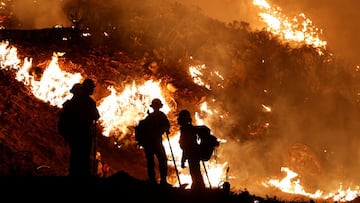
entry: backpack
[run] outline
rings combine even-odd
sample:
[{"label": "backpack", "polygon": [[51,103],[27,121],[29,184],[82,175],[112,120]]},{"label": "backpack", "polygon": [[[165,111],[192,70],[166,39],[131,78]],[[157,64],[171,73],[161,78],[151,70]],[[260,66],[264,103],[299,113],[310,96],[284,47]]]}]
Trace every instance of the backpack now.
[{"label": "backpack", "polygon": [[155,112],[149,113],[148,114],[144,119],[140,120],[138,124],[135,126],[134,131],[135,135],[135,139],[140,146],[149,145],[156,145],[162,138],[163,133],[167,132],[170,126],[170,124],[166,116],[167,115],[160,111],[159,112]]},{"label": "backpack", "polygon": [[57,125],[58,130],[59,134],[63,137],[66,142],[68,142],[69,128],[70,130],[69,124],[70,126],[69,122],[68,117],[64,111],[62,110],[60,113],[60,114]]},{"label": "backpack", "polygon": [[60,112],[57,123],[57,128],[59,133],[64,139],[67,144],[70,140],[70,135],[74,126],[74,119],[76,120],[73,115],[71,109],[73,109],[74,108],[72,103],[71,100],[67,100],[63,105],[63,107],[60,111]]},{"label": "backpack", "polygon": [[195,126],[195,130],[200,139],[199,149],[200,155],[200,159],[203,161],[208,161],[211,157],[215,148],[217,148],[220,144],[220,143],[215,136],[211,134],[210,130],[207,126],[203,125],[199,126]]},{"label": "backpack", "polygon": [[148,117],[146,117],[146,118],[139,121],[138,125],[136,125],[134,131],[135,129],[135,140],[137,141],[138,145],[143,146],[146,138],[146,135],[148,131],[149,127],[149,122],[150,124]]}]

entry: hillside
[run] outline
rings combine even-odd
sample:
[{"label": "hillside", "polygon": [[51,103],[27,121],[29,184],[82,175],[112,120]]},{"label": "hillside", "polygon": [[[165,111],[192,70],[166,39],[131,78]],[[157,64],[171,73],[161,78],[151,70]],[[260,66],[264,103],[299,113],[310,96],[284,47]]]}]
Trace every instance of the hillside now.
[{"label": "hillside", "polygon": [[[58,65],[63,72],[80,73],[82,77],[95,78],[97,86],[93,97],[100,106],[111,93],[109,86],[113,86],[120,99],[116,99],[120,116],[109,110],[103,113],[113,113],[112,118],[118,122],[106,137],[108,122],[98,123],[96,150],[101,152],[104,160],[109,163],[111,169],[107,177],[111,183],[114,179],[141,181],[146,179],[146,169],[142,151],[137,147],[133,137],[133,125],[142,112],[133,111],[134,101],[140,101],[144,106],[150,95],[137,92],[126,97],[120,97],[133,84],[140,85],[150,80],[160,81],[159,88],[171,110],[168,115],[172,123],[172,136],[177,137],[176,115],[182,108],[187,108],[205,122],[222,141],[215,160],[208,165],[230,169],[230,175],[224,169],[214,185],[220,187],[227,178],[231,184],[231,190],[241,195],[247,195],[246,191],[261,196],[269,196],[268,201],[277,201],[275,196],[291,200],[308,201],[308,197],[286,194],[275,188],[266,188],[261,184],[271,177],[284,177],[279,168],[286,166],[298,173],[304,187],[310,191],[323,190],[329,193],[334,191],[340,182],[347,186],[356,186],[360,179],[356,174],[360,164],[351,160],[359,160],[357,134],[360,129],[357,124],[360,114],[356,93],[359,86],[359,76],[347,65],[337,61],[330,51],[325,50],[320,54],[310,46],[294,46],[265,31],[252,31],[249,24],[245,22],[226,24],[204,16],[194,8],[188,8],[178,3],[155,5],[145,3],[141,6],[135,6],[129,3],[130,10],[120,6],[108,11],[109,7],[100,7],[99,16],[86,15],[82,25],[74,28],[52,28],[36,30],[0,29],[1,40],[9,40],[9,46],[17,47],[17,53],[22,65],[27,57],[32,59],[32,65],[28,71],[32,84],[42,81],[43,76],[51,63],[54,53],[66,53],[58,56]],[[48,101],[35,97],[30,85],[16,78],[18,71],[5,64],[2,57],[0,77],[0,113],[1,117],[0,140],[0,171],[3,177],[63,177],[67,175],[69,149],[57,132],[56,125],[59,108]],[[170,181],[176,183],[174,167],[170,160]],[[201,74],[191,76],[189,67],[196,67]],[[119,12],[119,18],[101,18],[101,14],[115,15]],[[47,93],[56,92],[50,88]],[[155,7],[157,12],[150,12]],[[204,111],[204,101],[207,105]]]},{"label": "hillside", "polygon": [[[102,153],[103,158],[111,167],[110,172],[103,178],[83,180],[74,180],[66,178],[68,164],[69,148],[57,131],[56,127],[58,114],[60,109],[34,97],[27,86],[15,79],[14,71],[3,70],[1,74],[1,120],[2,125],[1,132],[1,182],[6,192],[16,190],[32,194],[31,199],[38,200],[44,193],[58,195],[59,190],[63,196],[61,198],[75,197],[93,191],[95,197],[109,197],[116,192],[125,201],[137,201],[148,200],[180,202],[231,202],[260,200],[264,202],[278,200],[270,198],[266,199],[250,194],[246,191],[238,193],[227,193],[220,188],[215,188],[199,193],[195,193],[179,188],[175,184],[173,188],[163,188],[159,186],[152,185],[146,181],[146,169],[143,152],[134,145],[124,148],[118,148],[111,142],[109,138],[101,135],[101,125],[99,129],[96,148]],[[97,79],[98,89],[109,83],[117,83],[107,76],[114,72],[112,66],[108,65],[109,61],[120,63],[125,66],[145,72],[138,62],[122,54],[113,56],[96,56],[98,49],[83,52],[71,46],[65,53],[73,53],[73,60],[84,61],[88,64],[102,64],[102,68],[96,71],[96,78],[108,78],[103,85],[102,80]],[[36,50],[37,55],[33,57],[35,64],[40,64],[44,66],[49,63],[47,56],[52,56],[41,45],[33,44],[14,43],[13,46],[18,48],[19,58],[24,58]],[[78,64],[73,64],[65,60],[59,60],[59,65],[73,71],[77,68]],[[84,75],[91,74],[91,69],[83,69]],[[98,98],[104,93],[97,91],[94,97]],[[117,72],[117,75],[111,75],[115,78],[125,77]],[[58,44],[55,49],[66,50]],[[78,187],[82,187],[83,191],[76,192]],[[174,170],[170,165],[170,171]],[[31,33],[33,31],[23,31]]]}]

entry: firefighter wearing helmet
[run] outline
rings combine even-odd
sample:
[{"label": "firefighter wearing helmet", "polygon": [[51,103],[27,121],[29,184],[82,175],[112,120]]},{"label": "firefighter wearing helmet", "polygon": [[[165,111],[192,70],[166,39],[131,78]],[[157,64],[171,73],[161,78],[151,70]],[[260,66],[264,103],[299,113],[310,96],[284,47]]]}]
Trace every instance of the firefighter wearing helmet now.
[{"label": "firefighter wearing helmet", "polygon": [[153,112],[149,113],[145,119],[147,124],[146,125],[146,131],[145,129],[146,134],[142,145],[144,149],[145,156],[147,163],[147,170],[149,181],[152,183],[157,184],[156,174],[155,169],[155,157],[157,157],[160,176],[160,185],[167,186],[171,186],[167,181],[168,172],[167,159],[166,153],[163,144],[163,134],[165,133],[169,134],[170,124],[166,114],[159,110],[164,106],[159,98],[154,98],[149,106],[153,109]]}]

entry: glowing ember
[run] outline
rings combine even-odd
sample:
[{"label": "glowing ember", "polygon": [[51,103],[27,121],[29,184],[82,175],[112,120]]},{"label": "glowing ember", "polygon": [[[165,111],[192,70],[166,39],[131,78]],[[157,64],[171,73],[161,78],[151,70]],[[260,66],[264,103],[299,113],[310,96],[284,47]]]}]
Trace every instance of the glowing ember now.
[{"label": "glowing ember", "polygon": [[201,76],[203,76],[202,72],[200,71],[206,68],[205,64],[201,64],[203,65],[191,66],[190,65],[189,70],[190,74],[194,81],[194,83],[200,86],[203,86],[210,90],[210,85],[205,83],[202,78]]},{"label": "glowing ember", "polygon": [[265,112],[271,112],[271,108],[270,107],[263,104],[260,106],[262,106],[262,110]]},{"label": "glowing ember", "polygon": [[[218,79],[221,81],[225,80],[224,79],[222,75],[221,75],[219,71],[209,72],[205,72],[208,71],[208,70],[204,63],[200,65],[193,65],[189,66],[189,73],[195,84],[202,86],[209,90],[213,89],[212,88],[210,84],[210,80],[212,80],[212,82],[218,81]],[[223,84],[219,83],[215,85],[221,88],[223,88]]]}]

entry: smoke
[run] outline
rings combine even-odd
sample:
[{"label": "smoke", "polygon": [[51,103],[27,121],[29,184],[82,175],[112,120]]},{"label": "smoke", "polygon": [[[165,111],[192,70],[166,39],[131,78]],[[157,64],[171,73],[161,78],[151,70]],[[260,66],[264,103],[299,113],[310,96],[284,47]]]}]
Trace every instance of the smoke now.
[{"label": "smoke", "polygon": [[[40,28],[71,24],[69,16],[76,18],[92,30],[116,30],[121,37],[131,32],[132,36],[148,36],[144,39],[151,43],[149,47],[153,48],[153,58],[149,59],[161,62],[169,60],[165,56],[171,56],[174,62],[189,54],[225,76],[225,89],[214,88],[212,94],[218,102],[209,105],[225,115],[223,120],[215,118],[212,124],[214,134],[228,141],[220,146],[221,161],[229,162],[231,182],[237,189],[246,188],[260,193],[262,178],[272,176],[282,177],[279,167],[286,166],[297,172],[301,172],[301,178],[311,188],[334,189],[334,185],[344,181],[354,184],[359,184],[359,177],[354,177],[358,172],[359,164],[353,161],[359,159],[358,141],[355,136],[359,130],[356,123],[359,117],[356,111],[354,94],[351,89],[357,83],[348,81],[347,75],[339,79],[341,71],[333,71],[339,68],[336,64],[324,63],[328,59],[319,57],[313,52],[307,50],[293,51],[280,46],[262,35],[248,35],[246,31],[229,34],[221,23],[202,18],[202,14],[225,23],[236,21],[249,22],[251,27],[261,29],[261,23],[259,23],[251,1],[212,0],[184,1],[175,8],[164,7],[163,2],[145,1],[106,1],[106,4],[98,1],[56,1],[38,0],[36,4],[29,0],[16,0],[14,4],[14,10],[21,23],[23,28]],[[356,62],[360,40],[356,33],[357,23],[348,19],[357,19],[356,1],[309,1],[278,1],[284,12],[291,11],[296,15],[302,11],[319,27],[323,29],[325,39],[336,55]],[[180,80],[175,82],[178,88],[186,79],[185,70],[179,70],[160,63],[161,70]],[[139,52],[144,41],[126,38],[126,42],[133,47],[134,53]],[[198,13],[188,12],[181,4],[198,7]],[[272,106],[272,112],[262,112],[261,104]],[[237,52],[237,58],[228,53],[234,46]],[[155,23],[142,16],[154,16],[158,18]],[[177,19],[175,22],[165,20],[164,16]],[[189,95],[181,95],[185,98],[198,99]],[[350,8],[341,10],[337,8]],[[240,23],[238,27],[245,26]],[[210,36],[207,30],[211,30]]]},{"label": "smoke", "polygon": [[51,1],[43,0],[12,0],[13,7],[12,12],[20,22],[20,27],[23,29],[38,29],[49,28],[53,27],[57,25],[63,26],[67,26],[71,25],[69,20],[64,13],[62,9],[62,0],[55,0]]},{"label": "smoke", "polygon": [[[358,1],[354,0],[341,1],[339,0],[325,0],[313,1],[309,0],[295,1],[290,0],[286,1],[272,0],[267,1],[274,6],[280,6],[285,13],[290,16],[294,16],[303,13],[312,20],[314,25],[322,29],[324,38],[329,44],[329,49],[333,51],[337,57],[341,58],[353,64],[359,63],[358,58],[360,43],[359,31],[360,23],[357,19],[360,17],[357,8]],[[92,1],[70,0],[53,0],[55,1],[39,0],[35,1],[29,0],[13,0],[13,10],[14,14],[20,21],[22,29],[36,29],[52,27],[56,25],[69,26],[71,22],[67,14],[63,9],[64,5],[77,3],[83,7],[91,4]],[[252,0],[243,1],[235,0],[213,0],[209,1],[201,0],[195,2],[186,0],[181,3],[199,7],[200,12],[212,18],[225,22],[240,21],[249,22],[253,28],[262,29],[263,24],[259,20],[256,10],[252,4]],[[125,7],[138,2],[116,1],[108,1],[105,3],[97,3],[102,6],[115,4],[114,8]],[[158,12],[154,10],[150,12]]]},{"label": "smoke", "polygon": [[[279,6],[285,14],[291,18],[300,14],[303,13],[312,21],[315,26],[323,30],[323,40],[328,41],[328,48],[335,53],[335,56],[356,66],[359,62],[358,56],[360,49],[360,44],[359,29],[360,25],[358,7],[359,2],[355,0],[348,0],[344,1],[338,0],[317,0],[319,1],[305,0],[298,1],[290,0],[266,0],[272,6]],[[226,22],[230,22],[237,20],[249,22],[254,29],[262,29],[264,25],[263,23],[259,22],[258,13],[252,4],[253,0],[242,1],[236,0],[228,0],[224,1],[218,0],[205,1],[200,0],[195,2],[186,0],[182,2],[199,6],[205,15]]]},{"label": "smoke", "polygon": [[182,3],[192,6],[197,6],[201,12],[205,15],[218,20],[225,22],[241,21],[248,22],[255,28],[259,28],[260,24],[256,9],[253,5],[251,0],[246,1],[232,0],[227,0],[223,1],[219,0],[208,0],[210,1],[202,0],[195,1],[187,0],[182,1]]},{"label": "smoke", "polygon": [[343,1],[339,0],[322,0],[314,1],[308,0],[296,1],[288,0],[290,1],[270,0],[275,4],[280,6],[284,12],[295,16],[303,12],[307,17],[311,19],[316,26],[322,29],[324,38],[328,43],[330,49],[334,52],[336,56],[354,65],[359,63],[358,57],[360,49],[360,42],[359,31],[360,23],[359,21],[360,15],[358,11],[359,2],[355,0],[347,0]]},{"label": "smoke", "polygon": [[[358,161],[350,161],[359,159],[358,142],[356,138],[359,129],[356,122],[359,118],[355,102],[356,98],[355,93],[348,90],[340,90],[336,87],[328,86],[335,92],[323,92],[321,96],[310,98],[301,92],[297,93],[300,100],[306,104],[298,106],[293,104],[280,96],[268,103],[273,107],[273,118],[269,129],[276,128],[268,137],[238,144],[228,143],[229,148],[225,149],[223,153],[229,157],[229,164],[236,176],[237,186],[250,187],[259,177],[271,174],[276,174],[281,177],[279,166],[288,166],[295,171],[300,173],[300,177],[308,188],[328,190],[333,190],[335,186],[344,181],[354,186],[360,182],[359,177],[354,175],[359,167]],[[328,42],[328,50],[334,53],[333,59],[340,59],[351,66],[335,67],[336,68],[353,70],[358,62],[359,45],[360,41],[358,33],[359,21],[357,6],[358,2],[354,0],[344,1],[333,0],[329,1],[275,1],[267,1],[274,6],[280,6],[285,14],[291,17],[303,13],[312,20],[314,25],[323,30],[322,39]],[[262,24],[258,22],[255,9],[251,5],[253,1],[198,1],[194,3],[190,1],[182,1],[190,4],[196,4],[205,15],[229,23],[235,20],[250,22],[251,28],[262,29]],[[242,117],[251,120],[251,113],[247,114],[244,108],[255,114],[256,110],[251,110],[251,102],[256,103],[255,94],[248,97],[241,95],[248,93],[234,88],[216,96],[227,100],[228,108],[234,112],[233,116],[238,112],[244,113],[238,117],[231,117],[226,121],[229,125],[246,124],[238,118]],[[234,136],[248,133],[243,131],[229,132],[225,129],[233,129],[223,127],[223,134]],[[338,81],[340,86],[345,85],[348,89],[355,84],[343,77],[344,81]],[[237,97],[238,101],[230,96],[238,91]],[[350,94],[349,98],[345,99],[339,92],[343,94]],[[274,94],[279,94],[280,89],[272,89]],[[217,52],[220,56],[226,56],[226,52]],[[294,79],[295,83],[301,83],[306,81]],[[219,61],[232,60],[218,57]],[[314,70],[320,69],[320,66],[312,66]],[[254,184],[254,191],[261,189]],[[341,78],[339,73],[333,76]],[[239,76],[237,80],[241,80],[243,76]],[[237,70],[243,73],[243,68]],[[285,64],[281,68],[288,68]],[[272,86],[265,86],[264,90]],[[293,82],[290,86],[296,86]],[[233,104],[229,100],[234,100]],[[214,46],[222,46],[218,44]]]}]

